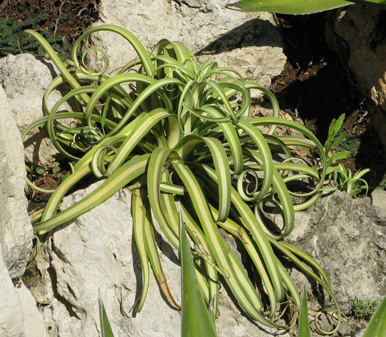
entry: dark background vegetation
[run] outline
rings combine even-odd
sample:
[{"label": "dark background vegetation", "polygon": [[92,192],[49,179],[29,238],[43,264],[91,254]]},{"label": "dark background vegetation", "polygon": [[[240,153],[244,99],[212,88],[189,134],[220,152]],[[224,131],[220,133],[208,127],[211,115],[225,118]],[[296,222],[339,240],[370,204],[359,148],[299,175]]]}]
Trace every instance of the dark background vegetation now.
[{"label": "dark background vegetation", "polygon": [[[71,46],[75,41],[85,30],[88,26],[98,18],[98,5],[101,0],[63,0],[59,1],[51,0],[4,0],[0,2],[0,58],[11,53],[15,54],[19,52],[16,41],[16,34],[26,29],[34,29],[43,35],[60,55],[63,59],[67,57],[71,50]],[[27,37],[23,46],[23,51],[33,52],[35,55],[44,56],[44,51],[32,38]]]}]

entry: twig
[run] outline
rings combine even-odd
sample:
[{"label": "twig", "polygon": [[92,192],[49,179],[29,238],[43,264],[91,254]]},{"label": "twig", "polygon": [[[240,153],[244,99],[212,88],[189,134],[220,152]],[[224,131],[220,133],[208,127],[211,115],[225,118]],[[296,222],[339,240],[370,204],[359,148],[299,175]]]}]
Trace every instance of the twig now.
[{"label": "twig", "polygon": [[62,1],[58,10],[58,16],[56,20],[55,21],[55,26],[53,34],[56,35],[56,34],[58,27],[60,19],[61,19],[62,9],[63,5],[68,1],[63,1],[63,3]]}]

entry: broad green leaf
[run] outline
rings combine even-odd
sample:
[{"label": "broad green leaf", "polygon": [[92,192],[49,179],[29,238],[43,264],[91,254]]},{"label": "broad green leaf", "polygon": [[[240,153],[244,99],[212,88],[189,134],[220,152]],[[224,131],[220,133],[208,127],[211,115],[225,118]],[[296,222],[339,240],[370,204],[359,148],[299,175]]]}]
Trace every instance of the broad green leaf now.
[{"label": "broad green leaf", "polygon": [[234,289],[235,296],[238,298],[242,305],[250,308],[250,313],[256,312],[255,316],[261,316],[260,312],[256,309],[255,305],[261,301],[259,299],[254,306],[245,292],[246,292],[245,288],[240,287],[239,280],[244,274],[236,275],[233,264],[231,263],[230,256],[232,252],[227,245],[221,236],[210,210],[200,185],[190,169],[183,162],[174,162],[173,165],[188,192],[193,205],[194,209],[198,210],[197,215],[204,232],[206,236],[211,238],[208,242],[210,252],[214,257],[217,265],[225,276],[224,278],[232,289]]},{"label": "broad green leaf", "polygon": [[284,14],[310,14],[320,12],[358,3],[358,4],[374,6],[384,9],[386,8],[386,0],[354,0],[350,1],[340,0],[241,0],[237,2],[227,5],[227,8],[252,12],[256,11],[265,12],[272,12]]},{"label": "broad green leaf", "polygon": [[373,316],[363,336],[364,337],[377,337],[386,336],[386,297],[382,302]]},{"label": "broad green leaf", "polygon": [[307,295],[305,287],[304,287],[302,292],[301,303],[298,322],[298,336],[303,337],[310,337],[311,333],[309,325],[308,314],[307,299]]},{"label": "broad green leaf", "polygon": [[190,243],[187,237],[182,217],[181,208],[180,211],[180,238],[181,272],[182,278],[181,282],[182,304],[182,314],[181,318],[182,322],[181,326],[181,336],[188,337],[213,337],[217,336],[214,322],[209,314],[204,298],[203,293],[197,279],[194,265],[191,253]]},{"label": "broad green leaf", "polygon": [[[111,142],[111,138],[106,138],[106,139],[90,150],[75,164],[73,173],[66,177],[52,195],[49,200],[44,210],[41,221],[45,221],[53,217],[60,203],[66,194],[69,190],[71,188],[82,179],[91,173],[92,169],[90,164],[95,154],[98,150],[98,148],[103,146],[107,143]],[[140,114],[133,122],[128,125],[122,130],[120,134],[127,136],[137,128],[137,125],[141,123],[143,118],[145,118],[145,114]],[[73,116],[77,118],[77,115]]]},{"label": "broad green leaf", "polygon": [[101,331],[101,336],[104,337],[114,337],[110,324],[104,305],[99,291],[98,294],[99,314],[100,319]]},{"label": "broad green leaf", "polygon": [[284,14],[308,14],[315,13],[332,9],[345,6],[352,4],[353,3],[343,0],[241,0],[236,3],[228,5],[229,8],[252,12],[256,11],[271,12],[279,13]]}]

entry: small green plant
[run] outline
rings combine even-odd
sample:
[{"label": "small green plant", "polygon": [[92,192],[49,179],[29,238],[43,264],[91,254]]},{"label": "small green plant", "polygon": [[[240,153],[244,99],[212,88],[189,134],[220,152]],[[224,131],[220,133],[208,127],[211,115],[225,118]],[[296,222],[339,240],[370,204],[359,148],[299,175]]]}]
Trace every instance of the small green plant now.
[{"label": "small green plant", "polygon": [[41,175],[46,171],[42,168],[34,166],[36,165],[30,164],[32,165],[26,165],[26,169],[30,174],[35,175]]},{"label": "small green plant", "polygon": [[[219,282],[225,282],[244,311],[253,319],[270,327],[288,329],[292,327],[301,302],[299,293],[281,259],[289,260],[325,290],[339,320],[332,332],[338,330],[341,318],[339,306],[332,292],[331,283],[321,266],[311,257],[284,240],[294,227],[295,211],[304,209],[315,203],[323,193],[329,157],[326,150],[312,132],[300,124],[281,118],[278,102],[271,92],[257,83],[245,80],[235,69],[220,66],[212,59],[199,65],[194,56],[182,43],[162,39],[149,54],[135,36],[125,29],[112,25],[102,25],[85,32],[75,43],[70,61],[62,62],[45,38],[33,30],[25,30],[19,37],[30,35],[39,42],[61,73],[49,86],[43,98],[44,116],[29,125],[22,133],[22,138],[35,126],[44,125],[53,144],[70,161],[75,162],[73,169],[64,179],[52,195],[40,217],[33,223],[34,231],[42,235],[88,211],[104,201],[124,187],[133,190],[131,204],[135,239],[142,265],[143,285],[141,295],[135,309],[138,313],[142,308],[148,291],[152,268],[161,290],[172,306],[179,307],[168,288],[167,277],[163,270],[154,232],[160,230],[173,247],[180,252],[189,250],[195,257],[195,273],[210,314],[215,318],[219,313],[218,302]],[[128,41],[137,53],[137,58],[130,60],[116,75],[109,77],[103,72],[94,72],[78,61],[79,45],[90,34],[102,30],[117,33]],[[90,176],[105,180],[96,190],[67,209],[58,213],[58,208],[64,196],[80,182]],[[261,90],[272,102],[272,117],[252,117],[251,112],[251,90]],[[220,229],[224,230],[243,246],[253,265],[253,271],[240,262],[221,234]],[[261,210],[269,202],[282,215],[284,226],[267,227]],[[51,109],[46,105],[51,92],[58,88],[66,93]],[[305,147],[315,156],[314,164],[309,164],[300,158],[297,151],[298,147]],[[184,226],[193,247],[182,247],[181,238],[179,206]],[[304,136],[279,136],[275,132],[278,126],[295,129]],[[286,316],[280,310],[282,301],[286,303],[288,321],[277,319]],[[58,112],[66,101],[72,109]],[[65,119],[76,120],[68,126],[61,121]],[[271,127],[267,133],[261,132],[262,125]],[[282,161],[273,161],[275,153]],[[249,278],[253,272],[256,279]]]},{"label": "small green plant", "polygon": [[346,150],[335,152],[335,148],[340,148],[342,143],[346,140],[347,132],[342,130],[345,115],[343,114],[337,119],[333,119],[330,125],[327,139],[324,147],[327,160],[327,167],[326,174],[329,180],[329,183],[333,185],[327,189],[334,190],[338,189],[344,191],[354,197],[364,191],[367,195],[369,187],[367,182],[362,177],[371,171],[368,168],[360,170],[353,175],[351,170],[346,168],[339,160],[346,159],[351,155],[351,151]]},{"label": "small green plant", "polygon": [[350,5],[357,3],[365,5],[376,6],[385,9],[386,7],[386,0],[354,0],[350,1],[342,0],[326,0],[322,1],[318,0],[256,0],[241,0],[239,1],[228,5],[228,8],[246,11],[255,11],[272,12],[286,14],[308,14],[320,12],[332,9]]},{"label": "small green plant", "polygon": [[379,303],[379,300],[369,301],[364,299],[356,298],[355,297],[352,308],[352,313],[354,317],[354,318],[368,320],[373,315],[377,308]]},{"label": "small green plant", "polygon": [[350,156],[351,152],[349,151],[343,151],[335,152],[334,149],[337,145],[342,143],[346,139],[347,133],[346,131],[342,131],[342,129],[345,117],[345,114],[343,114],[337,119],[333,119],[330,124],[327,139],[324,146],[325,154],[327,157],[327,175],[333,172],[337,168],[338,164],[338,160],[346,159]]},{"label": "small green plant", "polygon": [[337,175],[336,182],[339,190],[342,190],[349,194],[353,197],[357,196],[361,192],[365,191],[365,194],[367,194],[369,189],[368,183],[362,177],[371,171],[368,168],[360,170],[353,175],[351,170],[345,168],[343,164],[340,163],[336,171]]},{"label": "small green plant", "polygon": [[60,166],[56,166],[52,168],[52,173],[55,174],[60,172],[61,171],[61,167]]}]

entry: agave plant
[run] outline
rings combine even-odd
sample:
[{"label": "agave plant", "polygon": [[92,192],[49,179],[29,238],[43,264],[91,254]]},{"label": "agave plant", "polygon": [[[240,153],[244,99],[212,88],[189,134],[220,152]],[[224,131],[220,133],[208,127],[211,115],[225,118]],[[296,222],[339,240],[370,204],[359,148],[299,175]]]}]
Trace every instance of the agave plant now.
[{"label": "agave plant", "polygon": [[[135,310],[141,311],[148,291],[151,266],[163,293],[173,306],[180,307],[172,296],[163,270],[154,236],[154,231],[160,231],[177,251],[182,251],[179,212],[180,204],[183,223],[191,242],[196,276],[211,316],[216,317],[219,313],[218,302],[219,282],[225,282],[244,311],[253,319],[267,326],[286,329],[294,325],[300,305],[299,293],[281,260],[290,261],[324,288],[340,316],[339,306],[332,293],[330,281],[319,264],[313,258],[283,240],[293,229],[295,211],[307,208],[320,198],[327,168],[327,156],[324,148],[315,136],[304,126],[280,117],[279,105],[273,94],[257,83],[245,80],[235,69],[220,66],[212,59],[199,65],[194,56],[182,43],[162,39],[149,54],[135,36],[125,29],[112,25],[102,25],[85,32],[75,43],[71,60],[63,64],[45,39],[32,29],[24,31],[39,42],[60,71],[60,75],[52,81],[43,99],[44,116],[27,127],[22,136],[38,125],[45,127],[54,146],[74,164],[73,169],[52,194],[44,210],[34,221],[34,232],[44,234],[88,211],[125,187],[132,191],[132,211],[135,239],[142,263],[143,289]],[[117,33],[126,39],[136,51],[138,57],[129,61],[116,75],[109,77],[103,72],[94,72],[78,59],[80,42],[90,34],[102,30]],[[79,183],[89,176],[105,180],[95,191],[65,210],[57,212],[63,197]],[[251,114],[251,90],[260,90],[272,103],[272,117],[258,117]],[[233,237],[250,258],[253,267],[243,265],[222,235],[220,229]],[[267,206],[282,214],[283,226],[267,225],[263,210]],[[47,105],[49,95],[57,87],[67,92],[50,110]],[[305,136],[277,135],[277,128],[297,130]],[[288,312],[288,321],[279,320],[284,311]],[[71,109],[63,110],[65,101]],[[307,149],[303,155],[299,148]],[[72,123],[63,123],[69,118]],[[263,125],[269,131],[263,132]]]},{"label": "agave plant", "polygon": [[354,0],[350,1],[346,0],[273,0],[239,0],[241,1],[227,5],[228,8],[238,10],[253,12],[271,12],[285,14],[310,14],[329,10],[354,4],[360,4],[378,7],[382,9],[386,9],[386,0]]}]

